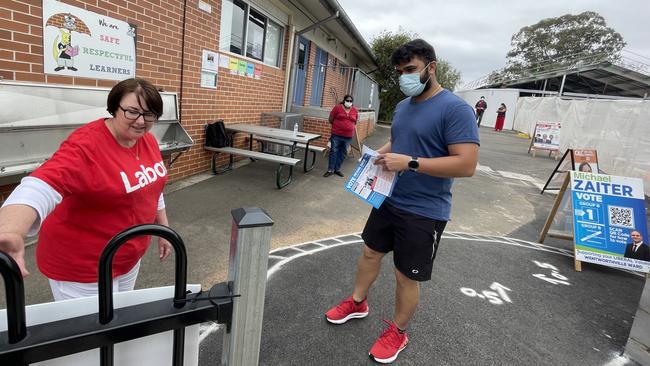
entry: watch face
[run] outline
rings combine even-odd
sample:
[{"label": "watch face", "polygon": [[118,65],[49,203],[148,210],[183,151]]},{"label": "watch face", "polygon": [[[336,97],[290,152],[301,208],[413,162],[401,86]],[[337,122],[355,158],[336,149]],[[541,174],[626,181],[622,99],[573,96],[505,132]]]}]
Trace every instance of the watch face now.
[{"label": "watch face", "polygon": [[408,165],[410,169],[417,169],[419,166],[419,162],[416,160],[413,160],[409,161]]}]

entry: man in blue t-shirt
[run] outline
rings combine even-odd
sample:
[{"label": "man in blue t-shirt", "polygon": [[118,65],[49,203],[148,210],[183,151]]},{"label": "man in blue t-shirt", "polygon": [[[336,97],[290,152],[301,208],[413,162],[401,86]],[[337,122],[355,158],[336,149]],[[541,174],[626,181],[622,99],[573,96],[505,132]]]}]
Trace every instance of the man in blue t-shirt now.
[{"label": "man in blue t-shirt", "polygon": [[473,176],[477,164],[479,141],[478,130],[473,109],[460,98],[442,87],[436,80],[436,57],[433,47],[421,39],[416,39],[399,47],[392,56],[392,62],[400,76],[400,89],[409,97],[397,104],[392,123],[390,141],[378,150],[380,154],[376,162],[388,170],[399,172],[400,176],[392,194],[379,209],[373,209],[362,234],[365,244],[358,262],[354,291],[352,295],[326,313],[327,321],[339,325],[353,318],[362,318],[368,315],[367,295],[380,270],[382,258],[389,252],[393,251],[396,281],[395,310],[393,320],[372,347],[369,354],[376,362],[391,363],[409,342],[405,329],[419,302],[419,282],[431,279],[432,266],[444,228],[450,216],[453,178]]}]

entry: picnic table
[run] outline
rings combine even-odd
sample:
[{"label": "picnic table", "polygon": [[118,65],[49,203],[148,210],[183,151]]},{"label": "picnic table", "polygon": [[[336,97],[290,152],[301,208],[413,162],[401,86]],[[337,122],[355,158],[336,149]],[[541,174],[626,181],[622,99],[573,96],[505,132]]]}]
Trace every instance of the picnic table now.
[{"label": "picnic table", "polygon": [[303,168],[305,173],[313,169],[315,160],[308,164],[308,154],[310,150],[310,143],[315,140],[319,139],[321,135],[302,132],[293,133],[293,130],[288,130],[249,124],[234,124],[232,125],[226,125],[226,129],[235,133],[245,133],[249,134],[249,150],[253,151],[253,144],[254,140],[283,144],[291,146],[291,157],[294,158],[297,146],[305,149],[303,164]]},{"label": "picnic table", "polygon": [[[274,162],[279,164],[276,174],[276,184],[279,189],[284,187],[290,183],[292,178],[293,167],[301,161],[295,157],[296,152],[298,148],[304,149],[303,170],[306,173],[313,169],[316,158],[316,152],[322,152],[326,149],[314,145],[310,146],[313,141],[319,139],[321,135],[302,132],[295,133],[291,130],[281,129],[256,125],[239,123],[241,124],[237,124],[225,125],[226,129],[230,134],[230,141],[234,141],[234,135],[238,133],[244,133],[249,135],[249,150],[230,147],[224,147],[220,148],[210,147],[203,148],[213,152],[212,167],[214,173],[219,174],[228,170],[232,170],[233,160],[233,156],[236,155],[248,157],[252,160],[262,160]],[[263,148],[265,143],[274,143],[291,147],[290,156],[271,154],[263,151],[261,152],[254,150],[254,141],[262,144]],[[216,168],[216,153],[226,153],[230,154],[230,162],[227,168],[220,170]],[[284,181],[281,177],[284,166],[289,168],[289,172],[288,176]],[[308,159],[310,151],[312,154],[311,164]]]}]

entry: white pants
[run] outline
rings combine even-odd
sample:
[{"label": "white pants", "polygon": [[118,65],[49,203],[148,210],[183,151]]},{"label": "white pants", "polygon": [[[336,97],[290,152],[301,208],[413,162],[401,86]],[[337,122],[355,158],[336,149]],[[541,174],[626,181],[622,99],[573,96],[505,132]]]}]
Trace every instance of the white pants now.
[{"label": "white pants", "polygon": [[[77,298],[93,296],[98,294],[98,283],[85,283],[64,281],[60,281],[49,279],[49,281],[53,295],[55,301]],[[117,277],[113,279],[113,292],[121,292],[130,291],[134,289],[135,284],[139,270],[140,264],[139,260],[131,270],[125,274]]]}]

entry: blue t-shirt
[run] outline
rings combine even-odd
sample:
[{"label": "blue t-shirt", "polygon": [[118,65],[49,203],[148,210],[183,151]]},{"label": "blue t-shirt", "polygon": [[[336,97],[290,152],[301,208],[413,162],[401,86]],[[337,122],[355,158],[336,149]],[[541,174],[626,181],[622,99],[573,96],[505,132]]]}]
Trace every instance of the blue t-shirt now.
[{"label": "blue t-shirt", "polygon": [[[443,89],[440,93],[429,99],[418,103],[409,97],[399,103],[396,108],[391,126],[391,152],[422,158],[431,158],[449,156],[448,145],[463,143],[480,143],[474,112],[471,106],[450,91]],[[452,190],[453,178],[440,178],[408,170],[403,172],[397,183],[391,196],[386,202],[405,211],[436,220],[448,221],[451,209]]]}]

